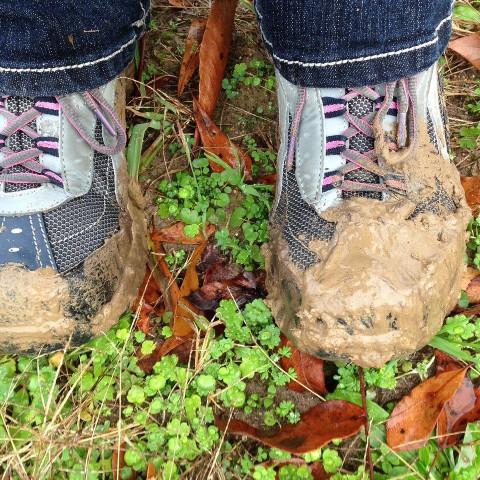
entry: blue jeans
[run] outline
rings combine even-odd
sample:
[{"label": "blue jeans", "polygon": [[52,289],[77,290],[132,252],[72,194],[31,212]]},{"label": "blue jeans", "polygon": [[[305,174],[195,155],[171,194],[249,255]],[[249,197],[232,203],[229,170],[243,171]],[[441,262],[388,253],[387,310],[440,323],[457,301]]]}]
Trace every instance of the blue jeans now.
[{"label": "blue jeans", "polygon": [[107,83],[118,75],[126,68],[133,58],[136,40],[146,29],[151,0],[0,0],[0,94],[31,96],[62,94],[88,90]]},{"label": "blue jeans", "polygon": [[372,85],[399,79],[416,74],[428,68],[440,57],[447,45],[451,31],[452,0],[254,0],[265,45],[281,74],[292,83],[307,87],[348,87]]},{"label": "blue jeans", "polygon": [[[451,0],[256,0],[259,23],[266,47],[283,76],[293,83],[304,86],[323,87],[344,87],[376,84],[413,75],[427,68],[437,60],[447,45],[451,28]],[[133,57],[136,39],[144,32],[148,20],[149,0],[18,0],[12,1],[2,0],[0,10],[0,94],[33,96],[59,94],[88,90],[106,83],[124,70]]]}]

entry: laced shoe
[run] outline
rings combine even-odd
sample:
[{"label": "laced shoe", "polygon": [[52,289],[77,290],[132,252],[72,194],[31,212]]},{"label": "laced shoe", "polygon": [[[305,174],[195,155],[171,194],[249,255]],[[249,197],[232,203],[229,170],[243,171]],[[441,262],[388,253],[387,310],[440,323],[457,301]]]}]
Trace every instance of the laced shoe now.
[{"label": "laced shoe", "polygon": [[466,204],[458,173],[449,161],[445,109],[441,101],[436,65],[417,76],[378,86],[345,89],[296,87],[277,73],[281,137],[276,198],[271,216],[270,242],[265,250],[267,274],[268,303],[280,328],[298,348],[318,357],[338,361],[351,361],[361,366],[378,367],[391,358],[405,356],[428,343],[438,330],[458,299],[464,266],[465,230],[471,214]]},{"label": "laced shoe", "polygon": [[145,263],[145,222],[137,186],[128,179],[123,153],[126,137],[122,124],[113,107],[114,102],[121,108],[120,88],[115,92],[115,80],[100,89],[66,96],[32,98],[3,96],[0,101],[0,351],[15,353],[45,352],[81,344],[109,329],[134,300],[144,273]]}]

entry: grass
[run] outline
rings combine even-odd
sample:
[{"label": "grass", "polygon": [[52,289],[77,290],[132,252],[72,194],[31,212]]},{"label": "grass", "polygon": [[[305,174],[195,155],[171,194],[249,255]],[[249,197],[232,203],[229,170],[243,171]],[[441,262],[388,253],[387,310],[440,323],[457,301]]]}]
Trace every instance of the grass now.
[{"label": "grass", "polygon": [[[297,422],[302,409],[307,408],[284,386],[296,373],[278,368],[279,357],[289,355],[288,347],[277,351],[280,333],[263,301],[257,299],[241,312],[232,300],[222,302],[212,322],[201,322],[190,362],[180,363],[175,355],[162,358],[148,375],[138,366],[136,352],[151,353],[156,341],[171,337],[171,312],[155,320],[156,326],[150,336],[136,330],[135,312],[124,315],[109,333],[80,348],[36,357],[5,355],[0,358],[0,477],[8,480],[54,479],[82,480],[111,479],[147,478],[147,469],[160,479],[240,479],[275,480],[277,472],[265,462],[289,460],[290,454],[243,439],[224,435],[215,425],[214,412],[253,420],[258,425],[268,427]],[[158,213],[157,222],[175,219],[186,221],[185,235],[195,236],[208,221],[217,226],[216,243],[247,269],[262,267],[260,246],[265,240],[270,188],[244,184],[232,168],[224,174],[211,174],[206,156],[187,159],[192,145],[189,101],[180,102],[150,83],[156,75],[175,72],[178,64],[169,53],[182,50],[176,43],[187,22],[176,12],[167,20],[168,30],[155,36],[161,46],[155,61],[150,60],[138,102],[128,108],[132,118],[130,146],[127,153],[132,174],[140,176]],[[428,377],[433,365],[432,348],[410,358],[390,361],[380,369],[365,369],[369,415],[371,421],[370,436],[377,479],[477,479],[480,474],[480,425],[469,424],[462,445],[439,452],[434,437],[421,450],[399,454],[386,447],[384,423],[395,403],[411,387]],[[271,130],[276,118],[270,62],[256,48],[258,37],[248,4],[240,9],[238,25],[246,44],[234,47],[247,59],[230,66],[223,84],[225,95],[221,98],[219,124],[236,141],[241,141],[254,160],[255,177],[273,172],[275,144]],[[446,54],[444,66],[448,102],[453,121],[452,149],[463,172],[478,172],[479,84],[470,66],[451,54]],[[365,436],[360,434],[350,440],[334,442],[321,450],[302,456],[307,466],[319,460],[335,480],[368,479],[365,457]],[[459,315],[448,319],[432,344],[473,364],[472,377],[478,377],[480,320]],[[328,399],[338,398],[361,404],[358,370],[353,364],[328,364],[327,372],[332,384]],[[464,0],[456,11],[455,32],[462,34],[474,30],[474,18],[480,17],[480,2]],[[306,466],[289,465],[278,470],[279,480],[312,479]],[[477,251],[480,240],[480,218],[471,223],[471,261],[478,266]],[[178,274],[189,254],[181,249],[169,252],[168,262]],[[158,25],[168,13],[157,11],[154,18]],[[224,326],[224,333],[214,336],[214,327]],[[310,395],[310,406],[322,398]]]}]

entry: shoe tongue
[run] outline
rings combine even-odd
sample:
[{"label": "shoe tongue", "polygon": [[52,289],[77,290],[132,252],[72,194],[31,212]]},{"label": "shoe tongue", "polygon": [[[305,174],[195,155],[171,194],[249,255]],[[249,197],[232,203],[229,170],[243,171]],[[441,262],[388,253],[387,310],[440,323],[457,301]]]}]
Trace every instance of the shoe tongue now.
[{"label": "shoe tongue", "polygon": [[[5,105],[5,109],[18,116],[33,107],[34,103],[34,99],[26,97],[10,96],[6,99]],[[7,145],[13,152],[17,152],[35,147],[34,140],[20,130],[9,137]],[[39,185],[35,184],[21,183],[17,184],[9,183],[5,183],[5,191],[10,192],[19,191],[38,187]],[[19,173],[25,172],[29,171],[22,166],[18,165],[8,169],[9,172],[14,173]],[[36,131],[36,120],[33,120],[28,126]]]},{"label": "shoe tongue", "polygon": [[[350,114],[356,117],[361,118],[374,110],[374,102],[365,97],[358,95],[348,102],[348,110]],[[349,148],[360,153],[364,153],[374,148],[374,139],[360,132],[349,140]],[[365,183],[380,183],[379,177],[361,168],[348,173],[343,177],[347,180]],[[383,194],[374,192],[360,192],[342,191],[343,198],[349,198],[353,196],[359,196],[381,200]]]}]

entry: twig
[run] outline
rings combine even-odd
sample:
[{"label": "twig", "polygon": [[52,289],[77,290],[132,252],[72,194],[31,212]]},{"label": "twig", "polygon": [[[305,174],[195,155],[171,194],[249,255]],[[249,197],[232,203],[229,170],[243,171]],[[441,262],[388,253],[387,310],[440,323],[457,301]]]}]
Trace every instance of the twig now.
[{"label": "twig", "polygon": [[364,409],[365,413],[365,424],[366,446],[366,451],[368,464],[369,468],[370,480],[374,480],[374,475],[372,458],[369,434],[369,426],[368,413],[367,409],[365,387],[363,369],[362,367],[358,367],[359,374],[360,380],[360,389],[362,401],[362,405]]}]

